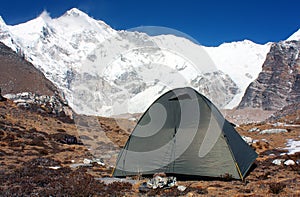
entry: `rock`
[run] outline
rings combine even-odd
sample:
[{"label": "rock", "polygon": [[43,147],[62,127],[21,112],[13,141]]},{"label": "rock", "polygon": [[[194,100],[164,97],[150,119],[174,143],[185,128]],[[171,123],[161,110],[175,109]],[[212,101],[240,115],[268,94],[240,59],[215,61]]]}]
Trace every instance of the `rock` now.
[{"label": "rock", "polygon": [[[286,106],[280,110],[277,111],[270,116],[266,121],[268,122],[272,122],[277,121],[281,119],[286,119],[285,117],[289,116],[289,118],[288,118],[290,121],[299,122],[300,118],[299,113],[300,115],[300,102],[292,104]],[[277,123],[277,125],[281,124],[283,123]],[[285,124],[281,125],[279,126],[285,126],[283,125]],[[291,117],[295,116],[294,117],[294,118]],[[276,124],[273,125],[276,126]]]},{"label": "rock", "polygon": [[285,159],[276,159],[271,162],[276,165],[281,165],[284,160]]},{"label": "rock", "polygon": [[28,109],[30,108],[30,105],[28,103],[24,102],[25,103],[19,102],[21,103],[17,103],[17,106],[21,108]]},{"label": "rock", "polygon": [[147,186],[150,188],[154,189],[161,188],[167,185],[167,178],[158,176],[155,177],[147,182]]},{"label": "rock", "polygon": [[258,133],[260,134],[271,134],[282,133],[289,132],[285,129],[267,129],[266,130],[262,130],[262,131]]},{"label": "rock", "polygon": [[167,185],[168,187],[172,187],[177,186],[176,177],[168,177],[167,181]]},{"label": "rock", "polygon": [[91,164],[92,162],[92,160],[88,159],[85,158],[83,161],[84,164]]},{"label": "rock", "polygon": [[265,110],[275,111],[280,110],[284,107],[288,105],[300,102],[300,57],[299,53],[300,47],[300,41],[285,41],[277,43],[273,43],[268,54],[257,79],[249,85],[237,109],[241,109],[249,107],[254,108],[259,108]]},{"label": "rock", "polygon": [[103,160],[104,159],[86,159],[86,157],[83,161],[84,164],[90,164],[97,163],[98,165],[105,166],[105,164]]},{"label": "rock", "polygon": [[124,178],[108,177],[99,177],[101,178],[96,177],[93,179],[101,181],[108,185],[109,184],[118,182],[121,183],[129,183],[133,185],[138,185],[139,182],[136,180],[135,180],[128,178]]},{"label": "rock", "polygon": [[284,162],[284,165],[288,165],[286,166],[291,165],[295,165],[295,161],[291,160],[288,160]]},{"label": "rock", "polygon": [[69,135],[65,135],[64,141],[63,139],[61,142],[61,143],[68,144],[78,144],[77,138],[74,136]]},{"label": "rock", "polygon": [[32,98],[32,95],[28,92],[24,92],[20,94],[21,98],[26,98],[27,99]]},{"label": "rock", "polygon": [[260,131],[260,129],[256,127],[249,129],[248,132],[253,132]]},{"label": "rock", "polygon": [[51,166],[48,168],[56,170],[62,168],[59,166]]},{"label": "rock", "polygon": [[150,189],[147,185],[147,182],[143,182],[139,187],[139,189],[138,187],[139,192],[144,193],[146,193],[150,191]]},{"label": "rock", "polygon": [[182,192],[186,190],[187,187],[183,186],[178,186],[177,189]]},{"label": "rock", "polygon": [[105,166],[105,164],[103,160],[104,159],[95,159],[92,161],[98,164],[98,165]]},{"label": "rock", "polygon": [[79,145],[83,145],[83,143],[77,140],[77,137],[69,134],[63,133],[54,133],[56,134],[51,134],[51,137],[58,142],[62,143],[63,144],[74,145],[72,144]]},{"label": "rock", "polygon": [[147,183],[147,187],[150,188],[154,189],[166,187],[173,187],[177,185],[176,177],[167,177],[155,176],[155,177],[148,181]]},{"label": "rock", "polygon": [[24,93],[12,94],[8,94],[4,96],[8,98],[17,104],[17,106],[24,107],[27,109],[34,110],[41,112],[45,112],[49,114],[53,114],[59,117],[62,116],[67,116],[73,119],[73,112],[69,106],[68,107],[67,103],[64,98],[61,98],[61,96],[57,94],[55,96],[41,95],[34,94],[30,92],[22,92]]},{"label": "rock", "polygon": [[93,165],[91,164],[77,163],[73,164],[70,165],[71,168],[84,167],[93,167]]},{"label": "rock", "polygon": [[242,139],[248,144],[251,145],[253,143],[253,139],[251,137],[243,136],[242,135]]}]

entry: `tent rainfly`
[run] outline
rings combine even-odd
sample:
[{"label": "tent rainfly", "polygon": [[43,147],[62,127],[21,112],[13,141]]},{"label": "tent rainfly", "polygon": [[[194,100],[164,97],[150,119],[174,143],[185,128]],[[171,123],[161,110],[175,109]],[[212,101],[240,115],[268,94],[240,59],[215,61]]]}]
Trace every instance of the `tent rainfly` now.
[{"label": "tent rainfly", "polygon": [[155,101],[147,110],[138,122],[124,147],[119,154],[113,176],[120,177],[135,175],[149,175],[160,172],[164,172],[168,174],[172,174],[188,176],[215,177],[219,177],[230,176],[236,179],[244,179],[247,172],[257,157],[257,153],[244,141],[231,124],[227,121],[213,104],[207,98],[191,88],[187,87],[171,90],[164,94]]}]

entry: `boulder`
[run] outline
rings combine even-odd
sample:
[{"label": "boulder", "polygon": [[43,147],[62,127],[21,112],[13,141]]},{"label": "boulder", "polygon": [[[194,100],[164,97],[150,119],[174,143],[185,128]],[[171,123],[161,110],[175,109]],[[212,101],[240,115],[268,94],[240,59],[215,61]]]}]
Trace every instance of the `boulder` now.
[{"label": "boulder", "polygon": [[147,183],[147,187],[150,188],[154,189],[166,187],[172,187],[177,186],[177,184],[176,177],[167,177],[155,176],[155,177],[148,181]]}]

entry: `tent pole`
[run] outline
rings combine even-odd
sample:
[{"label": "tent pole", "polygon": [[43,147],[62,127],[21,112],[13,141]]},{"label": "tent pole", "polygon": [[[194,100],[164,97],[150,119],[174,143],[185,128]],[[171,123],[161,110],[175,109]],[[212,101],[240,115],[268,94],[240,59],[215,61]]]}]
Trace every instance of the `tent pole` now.
[{"label": "tent pole", "polygon": [[244,178],[243,177],[239,167],[236,161],[235,163],[236,167],[240,176],[242,180],[242,182]]}]

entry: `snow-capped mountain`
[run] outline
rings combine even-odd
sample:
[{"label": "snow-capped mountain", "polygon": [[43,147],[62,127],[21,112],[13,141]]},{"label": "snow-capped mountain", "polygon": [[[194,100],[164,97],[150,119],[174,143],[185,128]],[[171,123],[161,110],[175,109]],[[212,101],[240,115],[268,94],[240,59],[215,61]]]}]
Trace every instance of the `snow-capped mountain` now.
[{"label": "snow-capped mountain", "polygon": [[100,22],[92,19],[84,13],[76,9],[72,9],[65,13],[62,17],[55,19],[51,19],[45,11],[37,18],[22,24],[13,26],[6,26],[11,35],[11,39],[2,40],[5,44],[14,49],[19,47],[14,47],[16,42],[24,54],[26,59],[32,63],[45,74],[45,76],[55,83],[59,87],[66,87],[68,84],[68,76],[71,70],[79,66],[78,63],[90,53],[97,45],[99,43],[115,33],[115,31],[101,21]]},{"label": "snow-capped mountain", "polygon": [[300,29],[297,30],[299,31],[297,31],[289,37],[286,41],[293,41],[294,40],[299,41],[300,39]]},{"label": "snow-capped mountain", "polygon": [[215,63],[218,69],[222,70],[224,73],[228,74],[231,78],[238,86],[241,91],[237,93],[230,103],[226,105],[226,108],[233,108],[239,104],[244,94],[246,89],[253,80],[257,78],[262,69],[262,66],[265,60],[266,56],[270,49],[271,43],[269,43],[262,45],[254,43],[248,40],[242,41],[229,43],[225,43],[217,47],[205,47],[206,50]]},{"label": "snow-capped mountain", "polygon": [[[231,100],[239,89],[229,76],[216,68],[213,62],[204,49],[188,40],[170,35],[151,37],[145,34],[134,32],[121,31],[101,44],[90,54],[88,58],[81,63],[81,68],[77,72],[71,84],[71,89],[74,102],[74,107],[76,111],[83,111],[88,114],[96,113],[108,115],[142,112],[158,97],[165,92],[176,87],[192,86],[213,100],[218,106],[223,106]],[[85,102],[83,106],[80,100],[84,97]],[[177,43],[177,45],[172,45],[172,43]]]},{"label": "snow-capped mountain", "polygon": [[0,18],[0,41],[21,54],[37,68],[43,72],[45,76],[64,92],[71,106],[79,113],[98,115],[111,115],[129,112],[129,113],[142,112],[159,96],[170,89],[185,86],[191,86],[198,90],[209,98],[220,107],[231,108],[238,105],[247,87],[258,75],[262,68],[263,63],[270,48],[270,44],[260,45],[247,40],[243,41],[223,44],[218,47],[204,47],[196,44],[185,38],[172,35],[149,36],[145,33],[124,31],[116,31],[102,21],[95,20],[83,12],[75,8],[66,12],[62,17],[52,19],[45,11],[35,19],[22,24],[12,26],[6,25],[4,21]]}]

